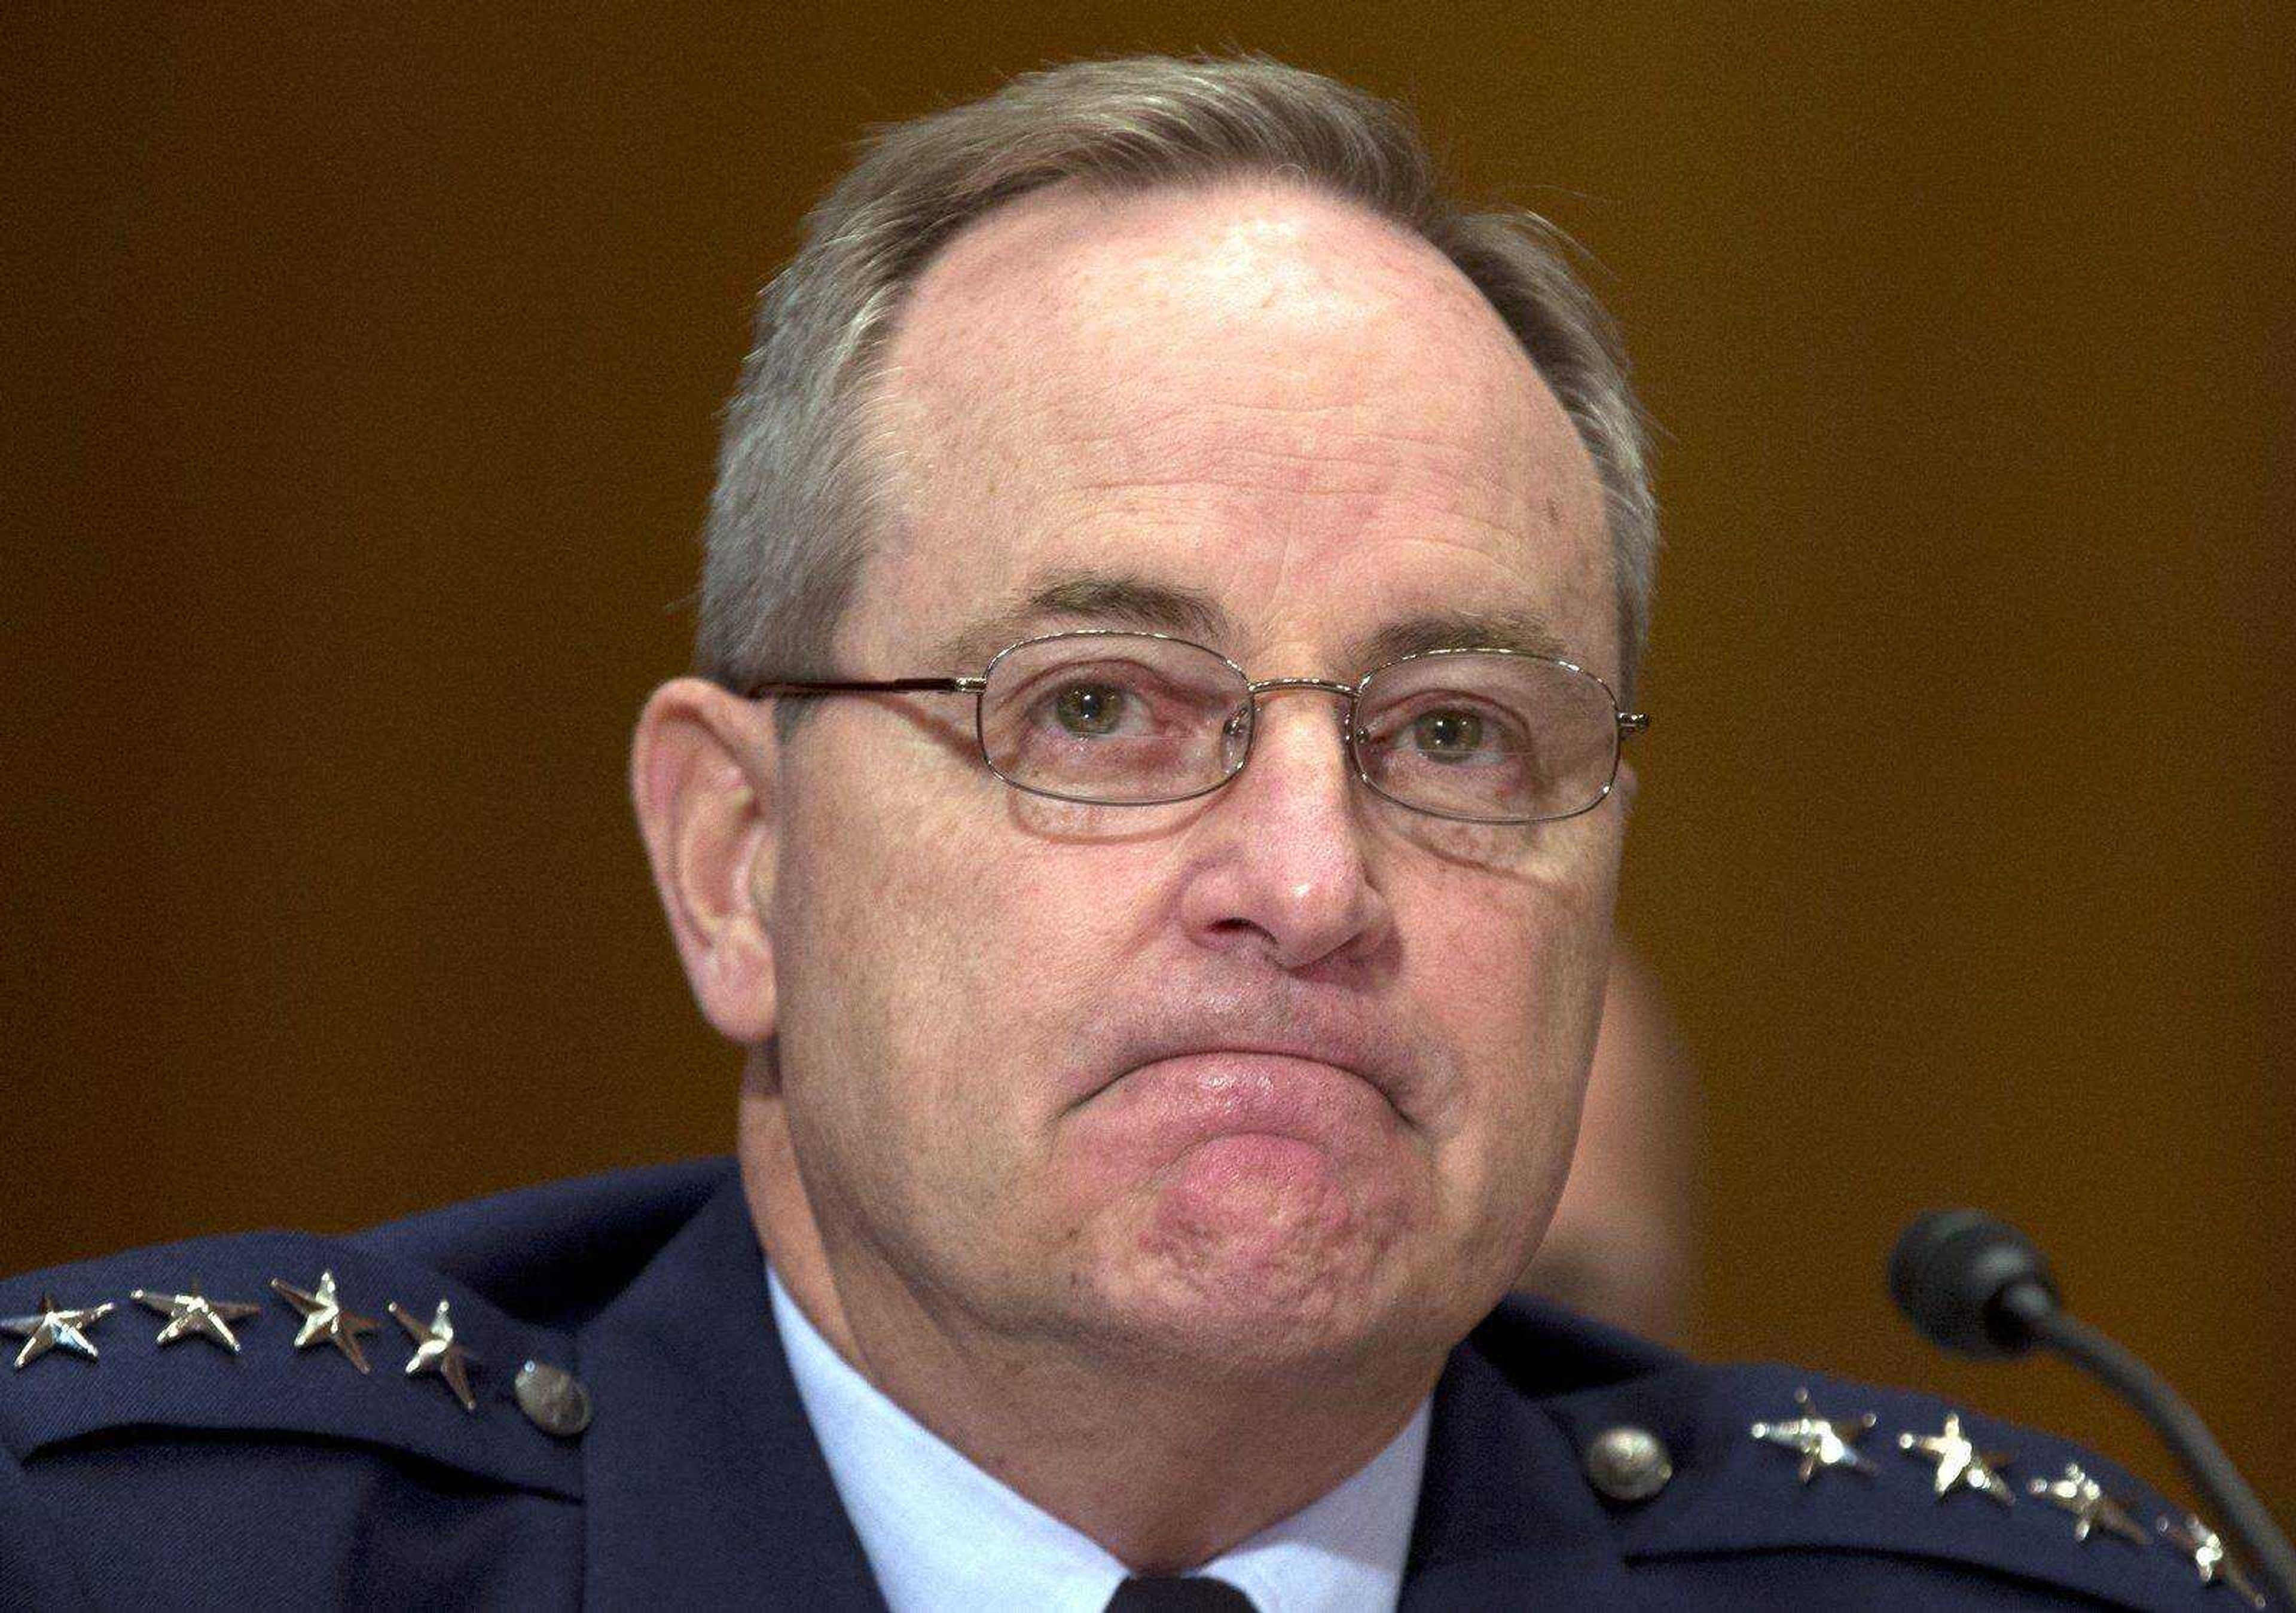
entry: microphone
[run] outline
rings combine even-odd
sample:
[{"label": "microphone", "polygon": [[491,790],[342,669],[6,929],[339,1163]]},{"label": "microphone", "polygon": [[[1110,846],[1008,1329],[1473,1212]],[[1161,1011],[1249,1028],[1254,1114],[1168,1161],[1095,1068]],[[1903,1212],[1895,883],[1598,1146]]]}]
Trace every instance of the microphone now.
[{"label": "microphone", "polygon": [[1888,1279],[1892,1299],[1922,1334],[1948,1351],[1983,1358],[2004,1358],[2024,1353],[2036,1342],[2032,1317],[2057,1308],[2062,1299],[2046,1256],[2022,1232],[1979,1210],[1954,1209],[1925,1214],[1905,1229],[1890,1256]]},{"label": "microphone", "polygon": [[2296,1608],[2296,1552],[2197,1415],[2169,1385],[2127,1348],[2062,1310],[2061,1294],[2045,1254],[2024,1232],[1983,1212],[1964,1208],[1932,1212],[1917,1218],[1901,1233],[1889,1261],[1889,1287],[1893,1301],[1923,1335],[1948,1351],[1981,1358],[2007,1358],[2046,1345],[2095,1376],[2144,1414],[2285,1605]]}]

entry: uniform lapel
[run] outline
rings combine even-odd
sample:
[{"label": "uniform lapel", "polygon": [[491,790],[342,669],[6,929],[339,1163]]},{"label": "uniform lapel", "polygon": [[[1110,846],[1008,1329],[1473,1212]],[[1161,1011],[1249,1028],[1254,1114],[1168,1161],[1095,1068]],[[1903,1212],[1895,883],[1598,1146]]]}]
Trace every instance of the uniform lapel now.
[{"label": "uniform lapel", "polygon": [[804,1413],[771,1316],[761,1252],[736,1176],[729,1168],[722,1186],[618,1300],[580,1333],[580,1361],[596,1410],[584,1441],[587,1606],[616,1609],[657,1605],[797,1607],[882,1613],[885,1606]]},{"label": "uniform lapel", "polygon": [[1456,1352],[1437,1388],[1426,1469],[1399,1606],[1406,1613],[1517,1607],[1605,1608],[1634,1605],[1611,1521],[1580,1475],[1576,1447],[1539,1403],[1510,1383],[1471,1341]]}]

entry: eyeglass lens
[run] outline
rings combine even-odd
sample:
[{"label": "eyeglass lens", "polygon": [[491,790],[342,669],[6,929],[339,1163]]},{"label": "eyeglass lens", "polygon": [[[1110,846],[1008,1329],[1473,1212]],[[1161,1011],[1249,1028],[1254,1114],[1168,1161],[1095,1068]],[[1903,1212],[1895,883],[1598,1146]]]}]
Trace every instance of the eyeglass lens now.
[{"label": "eyeglass lens", "polygon": [[[980,703],[980,738],[989,766],[1013,785],[1042,794],[1098,804],[1143,804],[1183,799],[1218,787],[1243,766],[1254,725],[1253,698],[1243,675],[1214,651],[1184,642],[1141,634],[1061,635],[1013,646],[991,664]],[[1457,819],[1521,823],[1570,815],[1600,801],[1612,778],[1617,745],[1617,712],[1600,681],[1555,662],[1495,651],[1462,651],[1408,658],[1376,673],[1361,691],[1351,741],[1357,765],[1374,790],[1406,806]]]}]

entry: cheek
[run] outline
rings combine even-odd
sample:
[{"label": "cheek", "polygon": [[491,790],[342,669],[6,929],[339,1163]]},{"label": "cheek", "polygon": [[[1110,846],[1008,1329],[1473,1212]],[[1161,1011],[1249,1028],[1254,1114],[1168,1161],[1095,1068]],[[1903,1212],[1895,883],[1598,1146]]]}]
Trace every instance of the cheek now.
[{"label": "cheek", "polygon": [[942,769],[877,799],[850,795],[791,815],[776,904],[788,942],[783,999],[807,1036],[785,1041],[785,1062],[813,1061],[844,1090],[828,1101],[877,1112],[848,1117],[914,1150],[1013,1155],[1058,1107],[1062,1069],[1109,994],[1122,989],[1155,877],[1147,847],[1095,841],[1077,824],[1015,823],[1013,814],[1037,812],[1029,798],[993,782],[982,789]]},{"label": "cheek", "polygon": [[1411,905],[1422,919],[1405,940],[1406,987],[1432,1036],[1447,1045],[1458,1065],[1450,1103],[1427,1121],[1438,1153],[1444,1196],[1460,1216],[1519,1228],[1537,1217],[1567,1168],[1596,1028],[1610,944],[1609,861],[1578,856],[1549,870],[1431,875]]},{"label": "cheek", "polygon": [[955,1094],[942,1089],[967,1068],[960,1049],[942,1065],[919,1059],[920,1047],[959,1035],[976,1022],[946,1007],[975,993],[983,960],[963,939],[994,921],[980,905],[993,885],[957,878],[964,842],[904,804],[882,782],[840,775],[823,765],[791,791],[770,920],[782,1005],[781,1065],[794,1121],[849,1162],[880,1156],[895,1160],[939,1137],[934,1110],[950,1108]]},{"label": "cheek", "polygon": [[1569,1062],[1575,1047],[1553,1041],[1553,1032],[1590,1017],[1599,997],[1610,946],[1615,854],[1589,836],[1589,844],[1554,848],[1512,867],[1471,868],[1422,860],[1414,887],[1397,906],[1405,926],[1405,968],[1413,977],[1412,993],[1440,1029],[1497,1065],[1519,1069],[1526,1063]]},{"label": "cheek", "polygon": [[1063,1074],[1091,1045],[1089,1031],[1116,1009],[1134,1007],[1143,986],[1143,954],[1152,942],[1166,859],[1152,847],[1042,839],[993,831],[962,872],[975,917],[973,1003],[993,1015],[994,1055],[1040,1114],[1049,1115],[1066,1103]]}]

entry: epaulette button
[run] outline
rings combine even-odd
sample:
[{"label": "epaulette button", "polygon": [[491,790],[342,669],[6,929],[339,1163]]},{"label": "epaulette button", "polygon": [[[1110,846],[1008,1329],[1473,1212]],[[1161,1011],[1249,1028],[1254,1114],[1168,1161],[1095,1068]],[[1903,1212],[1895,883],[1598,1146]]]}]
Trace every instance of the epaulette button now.
[{"label": "epaulette button", "polygon": [[1662,1491],[1674,1474],[1670,1455],[1665,1445],[1648,1430],[1628,1424],[1608,1429],[1588,1443],[1582,1461],[1589,1483],[1601,1494],[1614,1502],[1638,1502],[1649,1500]]},{"label": "epaulette button", "polygon": [[529,1420],[544,1431],[562,1438],[571,1438],[582,1433],[590,1423],[593,1409],[589,1395],[580,1380],[561,1368],[529,1359],[521,1366],[513,1381],[514,1398]]}]

